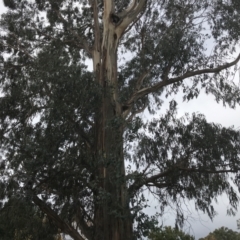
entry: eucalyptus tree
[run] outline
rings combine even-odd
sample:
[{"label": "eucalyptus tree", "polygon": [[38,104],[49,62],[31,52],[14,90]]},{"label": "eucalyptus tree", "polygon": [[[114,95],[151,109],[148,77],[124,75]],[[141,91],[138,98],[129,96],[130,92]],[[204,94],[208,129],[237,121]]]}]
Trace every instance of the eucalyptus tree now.
[{"label": "eucalyptus tree", "polygon": [[[204,91],[215,96],[217,102],[234,107],[240,102],[239,90],[231,75],[240,58],[237,51],[240,25],[240,6],[237,0],[216,1],[201,0],[124,0],[120,1],[108,0],[3,0],[9,11],[1,16],[0,63],[1,98],[0,103],[1,177],[1,195],[3,211],[7,202],[18,199],[31,207],[33,203],[56,227],[76,240],[88,239],[121,240],[141,238],[155,224],[155,219],[148,216],[142,211],[147,205],[147,199],[143,196],[146,189],[158,199],[161,212],[167,206],[176,206],[176,224],[183,224],[184,216],[181,210],[181,200],[195,200],[197,210],[205,212],[212,218],[215,212],[211,202],[219,195],[226,192],[232,207],[227,211],[232,214],[237,207],[238,197],[228,180],[229,174],[239,187],[239,131],[208,122],[201,113],[177,119],[177,103],[174,97],[179,91],[183,92],[183,99],[190,101]],[[148,123],[144,122],[142,111],[154,114],[157,110],[161,115]],[[163,101],[168,97],[173,98],[165,115],[161,113]],[[18,208],[18,204],[11,207]]]}]

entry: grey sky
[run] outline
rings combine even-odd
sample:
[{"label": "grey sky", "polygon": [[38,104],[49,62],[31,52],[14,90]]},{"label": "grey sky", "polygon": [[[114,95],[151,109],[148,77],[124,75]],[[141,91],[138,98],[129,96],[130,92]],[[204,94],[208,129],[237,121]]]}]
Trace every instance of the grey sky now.
[{"label": "grey sky", "polygon": [[[183,103],[179,104],[179,112],[183,113],[184,112],[192,112],[197,111],[203,113],[206,117],[208,121],[210,121],[222,124],[224,126],[230,126],[234,125],[238,129],[240,129],[240,109],[239,105],[236,109],[231,109],[228,107],[223,107],[221,103],[217,104],[213,96],[207,96],[203,93],[199,98],[188,103]],[[207,231],[212,231],[216,228],[223,226],[230,228],[237,231],[237,226],[236,221],[240,216],[238,213],[235,217],[230,216],[226,216],[226,211],[228,204],[228,200],[223,196],[218,199],[218,204],[215,204],[218,214],[212,223],[206,216],[201,215],[204,222],[200,223],[196,222],[192,224],[196,237],[201,237],[205,236]]]},{"label": "grey sky", "polygon": [[[231,109],[227,107],[223,107],[221,103],[217,104],[213,96],[201,93],[197,99],[192,100],[189,102],[182,102],[181,94],[176,97],[173,96],[178,103],[178,112],[179,116],[183,116],[185,112],[186,113],[198,112],[202,113],[206,116],[208,121],[219,123],[225,126],[230,126],[234,125],[236,128],[240,129],[240,106],[235,109]],[[218,215],[214,218],[213,222],[205,215],[202,213],[196,213],[194,209],[193,204],[189,203],[189,208],[193,210],[193,214],[189,220],[189,224],[191,225],[190,232],[193,235],[198,239],[207,235],[211,231],[222,226],[227,227],[236,231],[237,227],[236,220],[240,218],[239,212],[235,217],[230,216],[226,216],[226,211],[228,204],[227,198],[223,196],[218,199],[218,204],[215,204]],[[170,213],[166,213],[163,218],[164,225],[169,225],[174,223],[174,215]],[[148,214],[152,214],[158,210],[153,207],[147,209]],[[0,14],[4,12],[3,0],[0,0]],[[148,204],[155,205],[155,201],[151,200]],[[144,113],[141,115],[144,117],[149,117]],[[189,225],[186,225],[186,230],[188,230]],[[237,76],[236,80],[239,81],[239,76]],[[170,96],[169,100],[172,98]]]},{"label": "grey sky", "polygon": [[[206,117],[209,122],[213,122],[218,123],[226,127],[234,125],[237,129],[240,129],[240,108],[239,106],[234,109],[228,107],[224,107],[221,103],[217,104],[212,95],[206,95],[203,91],[197,99],[192,100],[188,102],[183,102],[180,93],[177,97],[172,96],[178,103],[178,113],[179,117],[183,116],[186,113],[191,113],[196,112],[203,113]],[[226,213],[228,205],[227,197],[224,195],[218,198],[218,203],[214,205],[218,214],[214,217],[213,222],[204,213],[195,211],[193,202],[187,204],[189,209],[192,213],[189,218],[185,226],[184,230],[194,236],[198,239],[204,237],[217,228],[224,226],[237,231],[237,225],[236,220],[240,218],[240,214],[238,213],[234,216],[227,216]],[[174,213],[170,211],[164,215],[163,219],[160,219],[164,225],[170,225],[174,226]],[[155,207],[148,208],[146,212],[150,214],[154,214],[157,210],[156,202],[149,196],[149,204]],[[146,113],[144,117],[148,117]]]}]

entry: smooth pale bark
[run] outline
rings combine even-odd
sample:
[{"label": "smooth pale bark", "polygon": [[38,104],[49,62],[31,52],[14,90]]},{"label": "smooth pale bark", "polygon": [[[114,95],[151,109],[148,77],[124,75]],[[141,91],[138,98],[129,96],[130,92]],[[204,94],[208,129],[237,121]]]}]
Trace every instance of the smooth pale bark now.
[{"label": "smooth pale bark", "polygon": [[[101,191],[108,196],[105,200],[96,203],[94,221],[95,228],[94,235],[94,240],[111,240],[132,239],[132,220],[130,215],[129,204],[128,200],[126,198],[126,188],[124,180],[125,173],[123,153],[123,143],[122,138],[123,130],[122,126],[109,126],[109,123],[115,118],[121,118],[121,105],[118,100],[117,71],[117,49],[119,37],[116,33],[116,26],[111,20],[112,5],[110,1],[106,1],[105,4],[104,23],[104,27],[100,53],[98,49],[100,44],[99,42],[96,42],[94,52],[93,59],[96,81],[100,84],[103,89],[103,96],[101,106],[97,115],[96,124],[95,138],[97,141],[95,153],[96,153],[95,159],[102,162],[98,163],[99,168],[96,174],[95,178],[100,180],[99,183],[99,190],[96,194],[95,199],[97,199]],[[100,40],[99,40],[97,31],[95,41]],[[118,212],[115,214],[111,213],[114,209]],[[99,25],[95,23],[96,31]]]},{"label": "smooth pale bark", "polygon": [[[125,179],[125,171],[123,153],[123,125],[122,123],[111,126],[108,124],[114,119],[118,119],[121,123],[122,113],[122,107],[118,95],[117,70],[117,50],[119,41],[125,30],[142,8],[145,1],[140,1],[140,5],[135,2],[127,10],[119,20],[119,22],[114,21],[114,6],[113,1],[105,0],[104,3],[103,28],[103,32],[101,34],[97,17],[97,1],[93,2],[93,6],[95,34],[95,40],[93,54],[93,65],[96,80],[101,86],[103,90],[103,96],[101,106],[96,117],[96,124],[95,139],[97,140],[95,152],[96,154],[95,159],[99,160],[99,168],[94,179],[99,179],[99,189],[96,193],[95,199],[98,199],[99,190],[110,196],[105,200],[96,204],[95,209],[94,223],[95,227],[94,236],[94,240],[133,240],[132,220],[129,208],[129,200],[127,194],[127,189]],[[131,17],[127,14],[131,12]],[[112,213],[115,209],[116,213]]]}]

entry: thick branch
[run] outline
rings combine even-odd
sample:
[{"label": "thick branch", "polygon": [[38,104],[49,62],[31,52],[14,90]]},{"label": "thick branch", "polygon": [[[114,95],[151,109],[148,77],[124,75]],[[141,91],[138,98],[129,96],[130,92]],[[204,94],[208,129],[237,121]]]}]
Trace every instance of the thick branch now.
[{"label": "thick branch", "polygon": [[134,0],[129,6],[126,10],[119,14],[119,15],[121,18],[121,22],[118,26],[116,30],[117,35],[118,33],[119,38],[125,31],[132,22],[134,22],[138,15],[144,8],[144,7],[146,4],[147,0],[139,0],[138,4],[136,0]]},{"label": "thick branch", "polygon": [[136,83],[135,89],[137,90],[141,90],[140,89],[144,80],[151,71],[153,67],[154,66],[151,67],[142,74],[138,79]]},{"label": "thick branch", "polygon": [[[144,179],[140,179],[139,181],[136,181],[130,186],[128,190],[131,196],[133,194],[145,185],[146,186],[154,186],[158,188],[164,188],[169,186],[173,184],[172,183],[168,183],[164,182],[165,183],[161,183],[158,181],[162,179],[161,178],[165,177],[173,173],[173,170],[167,170],[167,171],[160,173]],[[192,173],[194,172],[212,174],[231,173],[235,173],[239,171],[240,169],[229,169],[215,170],[203,169],[193,168],[195,167],[189,168],[185,168],[177,166],[175,166],[175,169],[177,169],[186,173]]]},{"label": "thick branch", "polygon": [[47,214],[47,216],[53,220],[61,230],[71,236],[73,239],[78,240],[84,240],[84,239],[76,230],[61,219],[49,206],[36,196],[33,196],[33,201],[43,212]]},{"label": "thick branch", "polygon": [[137,4],[137,0],[133,0],[131,4],[130,3],[126,10],[121,13],[124,13],[129,12],[133,10],[136,6]]},{"label": "thick branch", "polygon": [[113,14],[114,8],[114,0],[104,0],[104,19],[108,19],[108,17],[109,17],[112,12]]},{"label": "thick branch", "polygon": [[129,100],[128,100],[126,105],[132,105],[135,101],[144,96],[157,91],[163,87],[175,83],[180,82],[187,78],[193,77],[199,75],[208,73],[219,73],[219,72],[237,64],[240,59],[240,53],[237,58],[233,61],[232,62],[221,65],[216,68],[214,68],[210,69],[210,68],[199,70],[187,72],[181,76],[164,80],[150,87],[144,88],[134,93]]},{"label": "thick branch", "polygon": [[131,107],[127,109],[127,110],[123,112],[122,116],[124,119],[128,116],[131,111],[133,112],[131,114],[127,119],[127,122],[131,122],[134,117],[138,114],[143,112],[147,107],[147,103],[145,103],[142,108],[141,108],[136,111],[132,111],[132,107],[131,109]]},{"label": "thick branch", "polygon": [[142,187],[145,185],[148,186],[148,184],[153,182],[159,179],[168,175],[169,175],[170,172],[171,174],[171,170],[167,170],[167,171],[154,175],[148,178],[143,178],[145,177],[140,174],[139,178],[136,178],[135,182],[130,186],[129,186],[128,190],[130,194],[130,196],[131,196]]}]

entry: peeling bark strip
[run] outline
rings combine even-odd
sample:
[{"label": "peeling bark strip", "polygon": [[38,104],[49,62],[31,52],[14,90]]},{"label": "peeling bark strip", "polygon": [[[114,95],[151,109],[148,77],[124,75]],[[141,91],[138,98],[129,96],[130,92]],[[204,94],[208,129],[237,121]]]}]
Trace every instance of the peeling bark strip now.
[{"label": "peeling bark strip", "polygon": [[[99,188],[110,195],[110,199],[105,202],[96,206],[94,224],[95,222],[95,233],[94,240],[133,240],[133,235],[131,214],[129,208],[129,201],[127,195],[126,182],[118,183],[115,176],[120,176],[123,180],[125,175],[125,170],[122,145],[123,146],[122,136],[123,134],[123,127],[108,127],[110,121],[117,117],[122,118],[122,107],[119,101],[119,96],[117,78],[117,50],[120,39],[127,28],[144,7],[145,1],[134,1],[126,11],[117,15],[114,11],[114,1],[105,0],[104,4],[103,25],[102,42],[99,31],[100,31],[97,15],[97,1],[93,1],[94,26],[95,30],[95,40],[93,52],[93,62],[96,79],[99,84],[103,87],[104,95],[102,101],[102,105],[96,120],[96,139],[98,139],[97,147],[95,152],[99,155],[95,158],[102,158],[108,161],[111,159],[116,162],[107,167],[103,166],[99,168],[99,178],[102,179],[101,184]],[[111,213],[112,209],[119,209],[118,217]],[[101,45],[101,51],[99,48]]]}]

